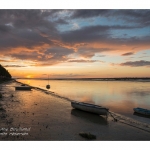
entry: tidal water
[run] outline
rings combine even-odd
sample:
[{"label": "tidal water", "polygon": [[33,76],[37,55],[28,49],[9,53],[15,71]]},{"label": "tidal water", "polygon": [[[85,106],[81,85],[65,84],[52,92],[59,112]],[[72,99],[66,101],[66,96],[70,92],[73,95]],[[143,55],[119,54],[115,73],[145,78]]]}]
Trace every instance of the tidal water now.
[{"label": "tidal water", "polygon": [[[134,114],[133,108],[139,107],[143,108],[148,109],[150,110],[150,82],[134,81],[94,81],[74,80],[49,80],[50,87],[51,85],[50,91],[54,92],[59,95],[65,97],[69,98],[73,100],[90,103],[102,106],[109,108],[110,111],[132,118],[136,120],[150,124],[150,118],[142,117],[144,116],[139,116]],[[45,89],[48,82],[47,80],[19,79],[17,81],[27,84]]]}]

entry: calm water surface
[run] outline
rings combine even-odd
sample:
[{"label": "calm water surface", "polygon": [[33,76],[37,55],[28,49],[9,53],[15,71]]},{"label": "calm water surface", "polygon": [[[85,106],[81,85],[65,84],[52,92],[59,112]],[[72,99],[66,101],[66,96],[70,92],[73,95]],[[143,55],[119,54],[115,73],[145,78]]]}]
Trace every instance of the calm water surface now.
[{"label": "calm water surface", "polygon": [[[50,90],[51,91],[62,96],[69,98],[73,100],[91,103],[109,108],[109,110],[126,116],[140,121],[145,122],[150,124],[150,118],[147,118],[139,116],[133,114],[133,108],[138,107],[147,108],[145,109],[150,109],[150,82],[125,81],[90,81],[68,80],[50,80],[49,83],[51,87]],[[19,79],[20,82],[45,89],[46,85],[48,84],[48,80],[35,80]]]}]

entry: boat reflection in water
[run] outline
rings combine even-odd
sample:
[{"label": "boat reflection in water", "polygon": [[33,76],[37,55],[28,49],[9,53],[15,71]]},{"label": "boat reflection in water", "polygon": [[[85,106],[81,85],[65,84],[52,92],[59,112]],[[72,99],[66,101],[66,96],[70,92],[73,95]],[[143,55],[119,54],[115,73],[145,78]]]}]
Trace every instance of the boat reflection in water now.
[{"label": "boat reflection in water", "polygon": [[71,114],[75,116],[80,118],[89,122],[91,122],[102,125],[107,125],[108,124],[107,119],[106,117],[100,116],[101,115],[91,113],[76,109],[72,109],[71,112]]}]

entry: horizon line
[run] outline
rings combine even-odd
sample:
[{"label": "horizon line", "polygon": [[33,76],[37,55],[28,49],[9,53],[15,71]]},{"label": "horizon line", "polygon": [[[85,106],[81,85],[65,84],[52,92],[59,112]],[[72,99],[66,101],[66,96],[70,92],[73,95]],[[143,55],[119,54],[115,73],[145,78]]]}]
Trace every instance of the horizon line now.
[{"label": "horizon line", "polygon": [[[50,79],[150,79],[150,77],[107,77],[93,78],[77,78],[68,77],[64,78],[49,78]],[[48,78],[39,78],[41,77],[37,78],[33,78],[19,77],[14,77],[11,79],[46,79],[47,81]]]}]

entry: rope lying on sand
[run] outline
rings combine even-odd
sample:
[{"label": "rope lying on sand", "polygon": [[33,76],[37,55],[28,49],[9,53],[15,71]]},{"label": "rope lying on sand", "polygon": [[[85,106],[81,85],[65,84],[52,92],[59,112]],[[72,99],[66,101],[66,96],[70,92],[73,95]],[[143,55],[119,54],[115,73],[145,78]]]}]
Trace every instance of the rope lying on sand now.
[{"label": "rope lying on sand", "polygon": [[135,127],[142,130],[149,132],[150,132],[150,125],[145,123],[140,122],[138,121],[124,116],[113,112],[109,112],[109,115],[110,113],[111,117],[113,117],[113,118],[116,123],[117,121],[128,125],[134,127]]},{"label": "rope lying on sand", "polygon": [[109,115],[110,113],[110,115],[114,120],[116,123],[118,121],[112,114],[109,110],[108,113]]}]

